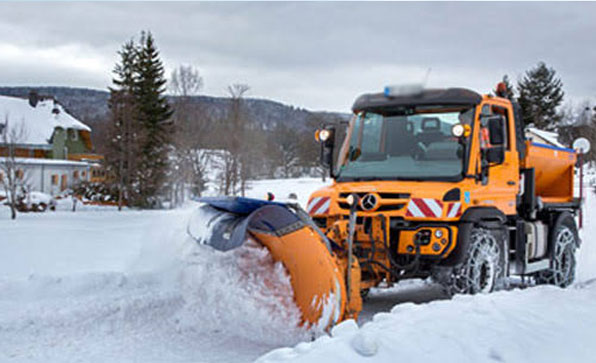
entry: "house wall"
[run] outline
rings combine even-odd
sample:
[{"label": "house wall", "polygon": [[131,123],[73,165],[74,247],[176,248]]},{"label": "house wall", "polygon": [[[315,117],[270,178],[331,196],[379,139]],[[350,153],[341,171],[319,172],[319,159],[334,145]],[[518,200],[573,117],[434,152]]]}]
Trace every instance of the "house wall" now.
[{"label": "house wall", "polygon": [[52,147],[51,158],[56,159],[68,159],[68,154],[84,154],[92,152],[86,145],[84,138],[80,134],[79,130],[70,129],[56,128],[54,131],[52,138]]},{"label": "house wall", "polygon": [[[69,164],[65,165],[45,164],[26,164],[18,163],[17,170],[23,170],[23,184],[30,188],[31,191],[40,191],[52,195],[58,195],[65,189],[71,189],[82,181],[89,181],[91,177],[91,167],[85,164],[77,165],[73,165]],[[65,183],[61,183],[64,179]]]},{"label": "house wall", "polygon": [[[24,148],[16,148],[14,153],[16,157],[26,157],[41,158],[45,158],[47,154],[45,150],[40,149]],[[6,147],[0,146],[0,157],[4,157],[8,156],[8,148]]]}]

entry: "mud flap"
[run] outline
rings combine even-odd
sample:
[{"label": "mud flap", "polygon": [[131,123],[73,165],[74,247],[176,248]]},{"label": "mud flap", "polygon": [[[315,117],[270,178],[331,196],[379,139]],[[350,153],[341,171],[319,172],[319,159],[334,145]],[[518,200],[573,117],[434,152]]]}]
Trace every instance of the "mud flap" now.
[{"label": "mud flap", "polygon": [[341,268],[335,258],[329,251],[321,237],[311,226],[304,222],[284,204],[246,198],[205,198],[198,201],[205,203],[192,215],[188,225],[188,234],[199,243],[208,245],[220,251],[227,251],[241,246],[247,239],[251,238],[268,248],[274,260],[282,263],[288,272],[294,293],[294,299],[302,314],[304,325],[326,329],[344,319],[347,301],[345,284]]}]

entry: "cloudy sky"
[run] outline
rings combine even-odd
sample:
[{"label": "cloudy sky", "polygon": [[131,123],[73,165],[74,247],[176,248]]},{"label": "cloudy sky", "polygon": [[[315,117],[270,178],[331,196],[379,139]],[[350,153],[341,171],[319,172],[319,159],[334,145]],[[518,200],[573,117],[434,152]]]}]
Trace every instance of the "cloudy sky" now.
[{"label": "cloudy sky", "polygon": [[358,93],[380,91],[387,84],[421,82],[430,68],[427,87],[465,86],[483,92],[489,91],[503,74],[509,74],[514,81],[540,60],[556,69],[564,83],[567,99],[576,102],[586,99],[596,102],[596,3],[211,3],[115,3],[2,3],[0,7],[0,85],[62,85],[104,89],[109,85],[117,51],[123,43],[146,28],[153,32],[168,71],[180,64],[190,64],[198,67],[205,81],[204,94],[224,96],[226,85],[239,82],[251,85],[251,96],[268,98],[311,109],[346,111]]}]

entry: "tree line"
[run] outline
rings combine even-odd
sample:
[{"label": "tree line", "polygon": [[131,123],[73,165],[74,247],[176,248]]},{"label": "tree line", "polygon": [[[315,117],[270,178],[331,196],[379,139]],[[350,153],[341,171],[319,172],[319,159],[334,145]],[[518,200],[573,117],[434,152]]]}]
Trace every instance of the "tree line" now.
[{"label": "tree line", "polygon": [[[563,83],[553,67],[549,67],[543,62],[539,62],[537,65],[526,71],[517,83],[516,88],[512,85],[507,74],[502,79],[506,86],[506,96],[519,104],[523,121],[526,127],[534,127],[544,130],[557,132],[561,143],[569,146],[577,137],[586,137],[592,144],[596,146],[596,106],[590,106],[589,101],[584,101],[576,105],[563,103],[565,93],[563,89]],[[593,147],[583,160],[590,161],[596,161],[596,151]]]},{"label": "tree line", "polygon": [[[248,111],[247,96],[251,90],[248,84],[237,83],[227,86],[229,101],[223,112],[212,112],[194,98],[200,93],[205,82],[198,69],[189,65],[181,65],[172,72],[168,80],[154,38],[150,32],[142,32],[139,41],[131,40],[125,43],[119,52],[119,60],[113,71],[114,76],[109,98],[110,120],[108,130],[104,132],[106,165],[111,185],[121,203],[146,208],[162,207],[164,200],[178,206],[191,195],[201,196],[208,187],[223,195],[245,195],[248,180],[262,178],[296,177],[308,174],[312,176],[326,176],[318,163],[318,146],[313,137],[314,131],[325,123],[342,121],[340,117],[311,116],[304,125],[292,125],[282,120],[267,125],[252,117]],[[540,61],[536,66],[526,71],[514,87],[506,74],[502,79],[506,86],[506,96],[519,103],[525,125],[560,133],[562,142],[567,143],[581,135],[596,143],[596,118],[587,115],[585,108],[562,107],[564,95],[563,84],[553,68]],[[169,102],[166,96],[167,90],[171,96]],[[595,160],[593,152],[587,158]]]},{"label": "tree line", "polygon": [[[105,166],[111,178],[107,180],[120,205],[126,204],[143,208],[162,207],[165,200],[175,206],[183,203],[189,195],[200,196],[208,186],[224,195],[245,195],[249,179],[325,175],[318,163],[318,146],[313,136],[316,129],[326,122],[340,122],[339,118],[311,116],[304,125],[290,125],[282,119],[272,125],[265,125],[252,117],[247,108],[246,97],[251,88],[248,84],[235,83],[227,87],[228,105],[223,112],[211,112],[192,98],[200,93],[204,82],[198,70],[194,66],[182,65],[173,70],[168,83],[153,35],[149,32],[142,32],[138,42],[133,39],[125,43],[119,51],[119,60],[113,71],[114,76],[109,99],[110,121],[104,138]],[[168,103],[167,91],[173,96]]]}]

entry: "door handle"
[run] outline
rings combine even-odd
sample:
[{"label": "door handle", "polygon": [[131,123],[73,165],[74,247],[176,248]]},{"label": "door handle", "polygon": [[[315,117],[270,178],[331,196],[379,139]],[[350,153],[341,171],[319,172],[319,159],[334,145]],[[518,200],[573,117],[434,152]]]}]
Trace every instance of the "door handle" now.
[{"label": "door handle", "polygon": [[507,185],[513,186],[516,185],[515,181],[510,181],[512,180],[508,181],[507,180]]}]

